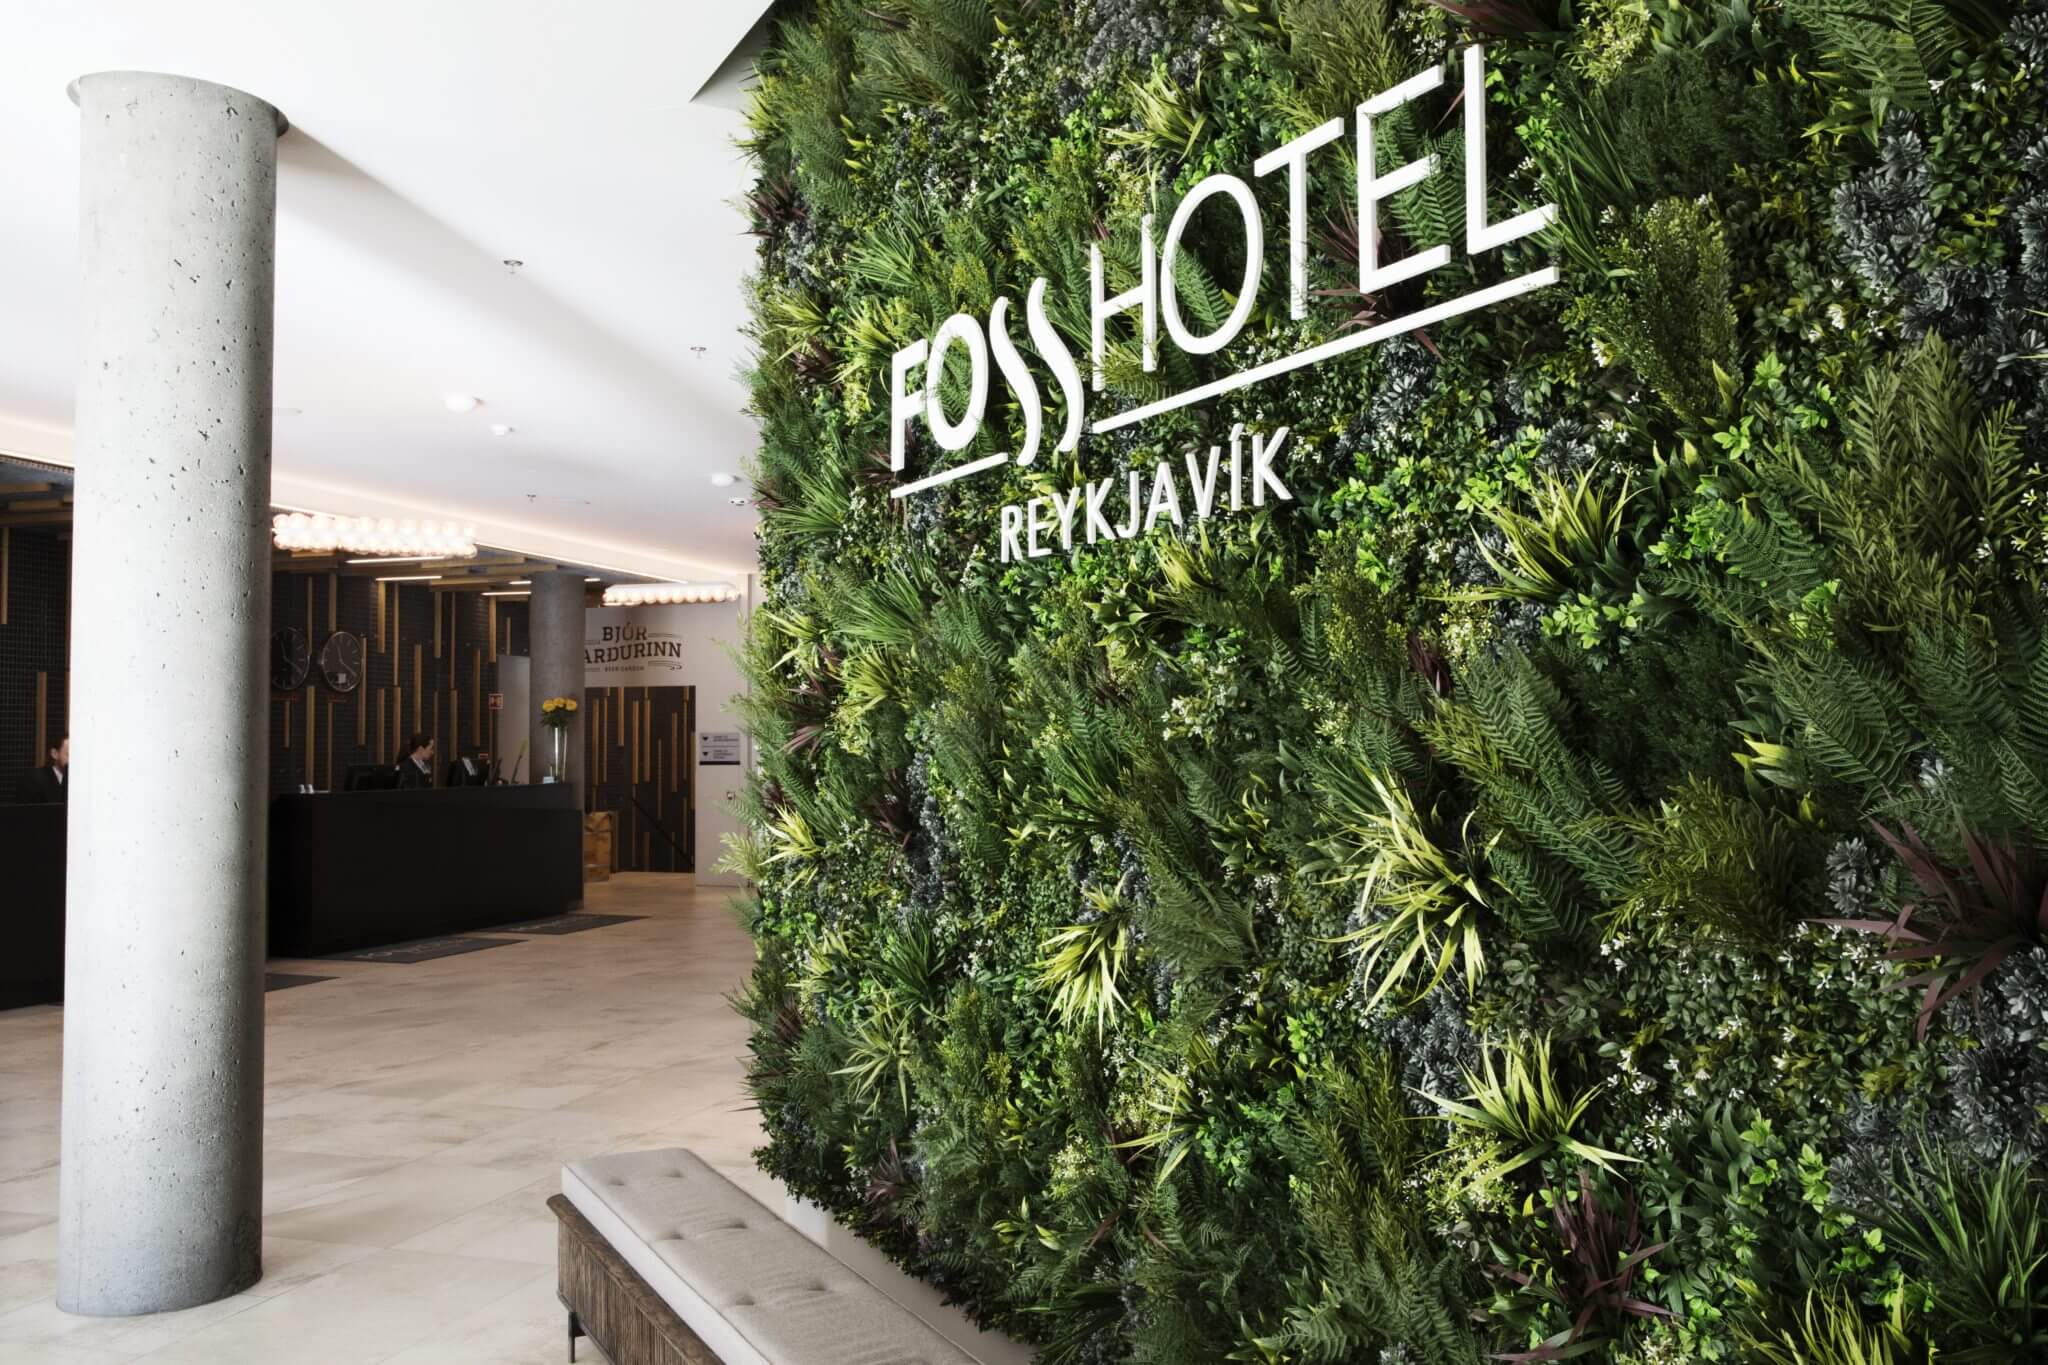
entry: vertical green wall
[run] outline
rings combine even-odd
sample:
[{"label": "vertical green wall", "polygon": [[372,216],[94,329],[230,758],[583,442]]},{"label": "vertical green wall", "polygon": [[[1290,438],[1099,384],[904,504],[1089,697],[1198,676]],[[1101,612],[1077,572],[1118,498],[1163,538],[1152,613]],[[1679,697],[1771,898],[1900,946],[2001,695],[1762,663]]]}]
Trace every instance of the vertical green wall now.
[{"label": "vertical green wall", "polygon": [[[747,650],[761,769],[739,862],[756,884],[752,1083],[769,1133],[762,1164],[995,1323],[1062,1361],[1888,1361],[2048,1359],[2047,1129],[2048,655],[2041,464],[2048,455],[2048,11],[1940,2],[1410,0],[824,0],[788,8],[765,59],[751,127],[763,595]],[[1115,292],[1138,281],[1139,225],[1218,172],[1252,184],[1265,227],[1264,281],[1232,346],[1145,367],[1127,319],[1113,322],[1094,421],[1555,265],[1558,284],[1052,451],[1067,411],[1022,317],[1035,278],[1060,346],[1089,368],[1089,246]],[[1041,454],[900,498],[892,487],[1019,444],[1025,414],[999,373],[976,442],[948,455],[913,421],[903,470],[890,468],[891,357],[1000,298],[1047,408]],[[1002,553],[1003,508],[1137,472],[1146,486],[1177,470],[1182,523],[1022,560]],[[1382,260],[1453,246],[1443,268],[1360,293],[1357,106],[1436,63],[1447,80],[1377,122],[1381,171],[1434,154],[1440,171],[1378,209]],[[1462,51],[1483,43],[1490,214],[1556,202],[1556,225],[1490,253],[1468,253]],[[1245,240],[1222,200],[1199,213],[1172,279],[1190,325],[1209,331],[1237,307]],[[1292,496],[1196,519],[1187,486],[1235,429],[1286,442],[1274,468]],[[1286,175],[1253,176],[1258,157],[1336,117],[1347,132],[1308,160],[1306,317],[1288,309]],[[969,399],[958,367],[938,387],[951,414]]]}]

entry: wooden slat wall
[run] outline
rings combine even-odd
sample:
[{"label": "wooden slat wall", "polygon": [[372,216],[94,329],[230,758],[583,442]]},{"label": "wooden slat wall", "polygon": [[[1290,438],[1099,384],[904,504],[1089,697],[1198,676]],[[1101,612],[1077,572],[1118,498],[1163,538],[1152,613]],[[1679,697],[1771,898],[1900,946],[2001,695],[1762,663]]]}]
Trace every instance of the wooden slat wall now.
[{"label": "wooden slat wall", "polygon": [[[414,730],[434,736],[445,759],[486,749],[495,755],[496,717],[487,713],[486,701],[496,685],[497,648],[514,633],[521,609],[469,592],[439,590],[427,584],[387,583],[323,569],[306,573],[280,573],[274,580],[274,624],[306,630],[314,668],[304,687],[272,695],[271,776],[274,790],[287,791],[307,782],[322,790],[340,788],[352,765],[395,763],[401,743]],[[319,671],[319,652],[336,630],[358,634],[364,645],[364,681],[352,694],[331,693]],[[52,670],[48,725],[61,725],[61,689],[66,682]],[[25,580],[17,537],[15,561],[16,588]],[[26,722],[26,695],[16,703]],[[332,712],[342,705],[353,709],[339,717]]]},{"label": "wooden slat wall", "polygon": [[591,809],[609,812],[614,819],[616,864],[620,870],[687,871],[692,858],[710,856],[704,850],[691,850],[694,787],[690,774],[694,708],[694,688],[594,687],[586,695],[588,749],[586,753],[587,799]]}]

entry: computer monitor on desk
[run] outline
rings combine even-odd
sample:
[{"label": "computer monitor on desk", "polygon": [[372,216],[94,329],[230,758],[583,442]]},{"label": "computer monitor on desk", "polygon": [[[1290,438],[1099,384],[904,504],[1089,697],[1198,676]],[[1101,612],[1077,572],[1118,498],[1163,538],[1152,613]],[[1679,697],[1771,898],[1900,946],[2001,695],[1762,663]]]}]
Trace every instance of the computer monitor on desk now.
[{"label": "computer monitor on desk", "polygon": [[348,765],[345,770],[343,790],[351,792],[394,789],[397,782],[395,768],[391,765],[357,763]]},{"label": "computer monitor on desk", "polygon": [[488,755],[479,753],[473,756],[454,759],[449,764],[444,783],[446,787],[487,786],[492,784],[491,764]]}]

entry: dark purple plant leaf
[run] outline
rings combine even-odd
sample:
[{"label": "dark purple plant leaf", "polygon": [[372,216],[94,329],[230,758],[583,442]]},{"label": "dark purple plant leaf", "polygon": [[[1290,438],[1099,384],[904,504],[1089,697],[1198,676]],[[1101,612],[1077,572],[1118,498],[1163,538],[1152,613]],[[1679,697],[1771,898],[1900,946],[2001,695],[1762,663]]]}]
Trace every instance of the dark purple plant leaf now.
[{"label": "dark purple plant leaf", "polygon": [[[1896,920],[1826,919],[1816,922],[1840,928],[1882,934],[1896,945],[1885,956],[1892,962],[1936,962],[1934,969],[1898,981],[1900,988],[1925,986],[1915,1033],[1924,1039],[1935,1015],[1950,1002],[1979,987],[2012,953],[2032,943],[2048,942],[2048,872],[2036,847],[1964,831],[1961,842],[1969,867],[1968,876],[1946,865],[1909,823],[1896,834],[1873,820],[1873,829],[1914,880],[1919,894],[1901,904]],[[1925,929],[1913,928],[1915,919],[1925,922]]]}]

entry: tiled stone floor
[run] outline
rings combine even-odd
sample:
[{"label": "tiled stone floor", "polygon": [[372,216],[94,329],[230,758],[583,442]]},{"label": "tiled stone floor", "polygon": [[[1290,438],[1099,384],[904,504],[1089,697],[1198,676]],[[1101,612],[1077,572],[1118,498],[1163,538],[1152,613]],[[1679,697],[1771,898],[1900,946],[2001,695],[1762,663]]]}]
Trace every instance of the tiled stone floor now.
[{"label": "tiled stone floor", "polygon": [[694,887],[688,878],[630,874],[589,888],[585,909],[647,919],[412,965],[328,961],[274,966],[337,978],[268,994],[264,1279],[236,1298],[184,1312],[130,1319],[75,1318],[54,1308],[61,1010],[50,1006],[0,1012],[0,1360],[12,1365],[110,1365],[115,1362],[239,1365],[552,1365],[567,1358],[563,1313],[554,1296],[554,1225],[544,1205],[565,1159],[604,1152],[687,1144],[780,1213],[781,1195],[750,1163],[759,1130],[741,1092],[745,1029],[724,998],[745,976],[753,954],[722,889]]}]

